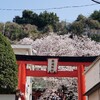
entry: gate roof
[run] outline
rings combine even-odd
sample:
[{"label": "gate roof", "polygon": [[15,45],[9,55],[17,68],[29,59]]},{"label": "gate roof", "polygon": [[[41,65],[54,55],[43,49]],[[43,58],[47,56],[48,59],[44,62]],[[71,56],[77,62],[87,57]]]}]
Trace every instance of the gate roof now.
[{"label": "gate roof", "polygon": [[52,58],[56,58],[60,61],[58,62],[92,62],[99,56],[91,56],[87,57],[83,56],[79,57],[80,56],[40,56],[34,55],[36,56],[32,55],[16,55],[17,62],[18,61],[47,61],[47,59]]}]

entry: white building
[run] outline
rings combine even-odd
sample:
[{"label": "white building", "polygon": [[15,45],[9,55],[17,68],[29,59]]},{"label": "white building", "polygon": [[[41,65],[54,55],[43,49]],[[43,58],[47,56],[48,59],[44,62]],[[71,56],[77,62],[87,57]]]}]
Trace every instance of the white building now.
[{"label": "white building", "polygon": [[[32,49],[31,45],[11,45],[13,49],[15,54],[26,55],[32,55]],[[31,77],[27,77],[26,80],[26,88],[25,89],[26,93],[25,91],[26,100],[32,100],[32,81],[31,83],[32,79]],[[33,66],[27,65],[27,69],[28,68]]]},{"label": "white building", "polygon": [[100,100],[100,56],[89,66],[88,71],[87,69],[85,73],[86,79],[86,93],[85,94],[87,95],[87,99],[90,100]]}]

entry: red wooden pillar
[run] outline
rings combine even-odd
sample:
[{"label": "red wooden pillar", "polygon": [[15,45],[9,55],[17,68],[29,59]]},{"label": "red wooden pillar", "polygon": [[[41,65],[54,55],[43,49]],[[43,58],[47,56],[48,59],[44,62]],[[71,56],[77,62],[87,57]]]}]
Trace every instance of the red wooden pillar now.
[{"label": "red wooden pillar", "polygon": [[21,62],[17,65],[19,65],[18,70],[18,90],[19,88],[22,94],[23,92],[24,96],[23,96],[22,96],[22,100],[24,100],[24,98],[23,97],[25,97],[25,90],[26,78],[26,64]]},{"label": "red wooden pillar", "polygon": [[86,100],[86,97],[84,96],[85,90],[85,81],[84,70],[84,66],[82,65],[80,66],[78,66],[78,100]]},{"label": "red wooden pillar", "polygon": [[86,66],[82,65],[82,81],[83,85],[82,83],[83,90],[82,88],[83,98],[83,100],[86,100],[86,96],[84,96],[85,92],[86,92],[85,79],[84,70],[85,72],[85,67]]}]

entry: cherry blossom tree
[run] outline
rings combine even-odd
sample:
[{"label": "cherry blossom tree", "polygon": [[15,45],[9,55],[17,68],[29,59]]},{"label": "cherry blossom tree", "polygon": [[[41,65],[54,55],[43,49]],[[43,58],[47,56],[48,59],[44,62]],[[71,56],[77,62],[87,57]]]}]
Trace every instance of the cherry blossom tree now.
[{"label": "cherry blossom tree", "polygon": [[91,56],[100,55],[100,42],[98,42],[98,43],[85,36],[80,37],[76,36],[73,36],[73,38],[70,38],[70,34],[64,35],[58,35],[51,33],[51,34],[42,38],[38,39],[37,38],[34,42],[33,40],[29,38],[25,38],[20,41],[19,43],[22,44],[28,44],[32,45],[33,50],[35,50],[36,55],[43,55],[58,56]]}]

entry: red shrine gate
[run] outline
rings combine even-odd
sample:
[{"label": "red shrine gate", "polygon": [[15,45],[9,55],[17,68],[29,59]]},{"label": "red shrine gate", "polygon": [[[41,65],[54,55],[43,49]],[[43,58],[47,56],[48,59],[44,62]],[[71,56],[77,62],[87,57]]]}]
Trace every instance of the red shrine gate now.
[{"label": "red shrine gate", "polygon": [[[18,87],[21,91],[21,92],[25,93],[25,89],[26,79],[27,76],[40,77],[77,77],[78,81],[78,100],[86,100],[86,97],[84,96],[85,90],[85,83],[84,68],[90,65],[96,58],[96,56],[94,57],[67,57],[63,56],[65,57],[49,56],[37,56],[21,55],[16,55],[17,61],[19,67],[18,68]],[[42,65],[48,66],[46,71],[41,71],[41,70],[39,71],[38,69],[38,71],[26,69],[26,65],[28,64],[39,65],[43,66]],[[77,70],[71,71],[58,71],[58,67],[56,66],[76,66],[77,68]]]}]

